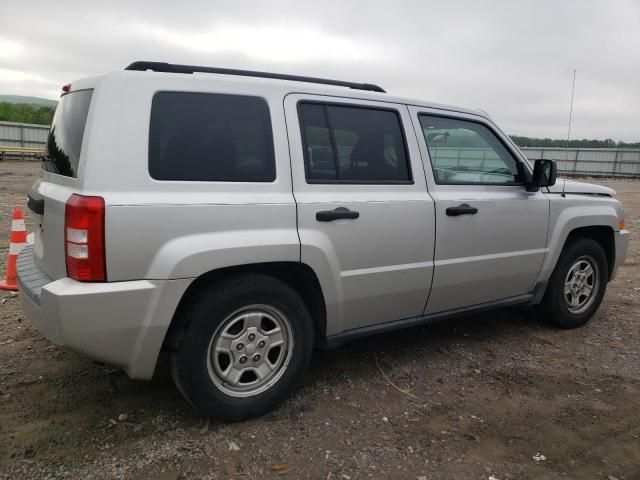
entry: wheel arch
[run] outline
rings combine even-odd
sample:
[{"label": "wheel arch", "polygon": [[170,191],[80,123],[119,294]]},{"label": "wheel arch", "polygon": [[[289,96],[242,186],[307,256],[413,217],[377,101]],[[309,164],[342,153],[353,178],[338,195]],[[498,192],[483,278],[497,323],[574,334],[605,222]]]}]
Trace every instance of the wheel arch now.
[{"label": "wheel arch", "polygon": [[[599,307],[606,291],[606,285],[611,277],[613,270],[612,259],[615,260],[615,248],[612,244],[615,230],[611,226],[605,225],[588,225],[570,230],[567,235],[563,244],[546,290],[544,296],[536,307],[542,320],[554,326],[565,329],[580,327],[590,320]],[[573,283],[574,277],[569,278],[569,273],[583,261],[588,251],[590,257],[596,252],[598,259],[592,256],[591,260],[599,264],[607,262],[606,270],[601,273],[601,279],[596,287],[595,281],[596,275],[588,293],[581,291],[568,291],[567,288],[582,287],[581,283],[571,285],[566,282]],[[602,247],[601,253],[594,249],[594,243]],[[584,295],[584,300],[579,299]]]},{"label": "wheel arch", "polygon": [[607,282],[611,277],[613,272],[615,261],[615,248],[614,229],[608,225],[595,225],[593,226],[587,226],[576,228],[570,231],[564,243],[563,248],[577,238],[588,238],[592,239],[601,245],[605,253],[608,271]]},{"label": "wheel arch", "polygon": [[295,290],[301,295],[310,312],[314,322],[314,336],[316,344],[320,345],[326,334],[326,306],[324,296],[317,276],[311,267],[304,263],[283,261],[240,265],[225,267],[208,271],[192,281],[180,300],[172,318],[163,343],[163,351],[175,351],[178,347],[183,334],[188,327],[189,320],[186,312],[191,301],[202,289],[221,282],[233,275],[254,274],[258,273],[270,276],[282,281]]},{"label": "wheel arch", "polygon": [[551,200],[551,210],[550,229],[547,242],[547,252],[537,282],[544,282],[548,281],[556,266],[562,251],[568,242],[579,236],[585,236],[599,242],[605,251],[609,270],[608,275],[609,279],[614,271],[615,257],[615,242],[614,233],[617,228],[619,215],[617,206],[618,202],[601,199],[597,199],[571,198]]}]

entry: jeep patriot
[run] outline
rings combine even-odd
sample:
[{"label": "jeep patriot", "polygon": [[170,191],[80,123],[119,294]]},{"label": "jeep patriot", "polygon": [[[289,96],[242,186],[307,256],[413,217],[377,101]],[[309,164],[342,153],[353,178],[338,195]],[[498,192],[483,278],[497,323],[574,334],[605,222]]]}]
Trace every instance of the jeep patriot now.
[{"label": "jeep patriot", "polygon": [[264,413],[284,399],[304,374],[314,348],[336,346],[358,337],[409,327],[456,315],[520,304],[534,305],[542,321],[566,329],[587,323],[599,307],[607,285],[626,256],[628,241],[621,205],[610,188],[556,178],[556,163],[540,159],[532,165],[484,111],[393,97],[375,85],[288,75],[136,61],[128,69],[79,80],[65,86],[50,129],[41,175],[28,197],[36,238],[18,257],[18,278],[25,315],[39,331],[56,344],[120,367],[133,379],[151,379],[161,351],[169,354],[173,379],[185,398],[204,413],[234,421]]}]

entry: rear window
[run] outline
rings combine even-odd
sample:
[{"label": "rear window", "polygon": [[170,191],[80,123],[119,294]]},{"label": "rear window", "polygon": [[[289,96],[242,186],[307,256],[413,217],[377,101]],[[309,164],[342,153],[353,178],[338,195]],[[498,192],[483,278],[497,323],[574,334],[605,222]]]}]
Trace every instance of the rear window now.
[{"label": "rear window", "polygon": [[73,92],[63,95],[56,109],[47,141],[46,150],[43,163],[43,169],[59,175],[76,178],[77,174],[84,132],[93,90],[89,89]]},{"label": "rear window", "polygon": [[151,112],[149,147],[149,170],[152,177],[158,180],[252,182],[269,182],[275,180],[275,162],[273,140],[268,105],[259,97],[218,94],[178,92],[159,92],[154,95]]}]

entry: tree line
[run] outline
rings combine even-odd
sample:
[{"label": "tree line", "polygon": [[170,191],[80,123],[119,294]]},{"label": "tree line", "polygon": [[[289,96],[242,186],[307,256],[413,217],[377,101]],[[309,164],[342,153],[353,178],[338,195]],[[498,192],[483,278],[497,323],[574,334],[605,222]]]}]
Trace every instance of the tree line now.
[{"label": "tree line", "polygon": [[0,105],[0,121],[46,125],[50,125],[53,119],[54,109],[53,107],[42,106],[27,104],[17,104],[2,102]]},{"label": "tree line", "polygon": [[520,147],[551,147],[574,148],[640,148],[640,142],[629,142],[615,141],[609,138],[604,140],[592,139],[575,139],[570,141],[557,139],[543,138],[536,138],[512,135],[509,137]]}]

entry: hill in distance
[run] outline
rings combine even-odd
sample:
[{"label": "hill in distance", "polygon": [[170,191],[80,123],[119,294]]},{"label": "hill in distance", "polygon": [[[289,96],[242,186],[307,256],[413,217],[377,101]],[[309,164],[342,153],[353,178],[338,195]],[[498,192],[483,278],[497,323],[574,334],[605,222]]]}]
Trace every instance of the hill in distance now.
[{"label": "hill in distance", "polygon": [[38,97],[9,95],[0,95],[0,121],[31,124],[46,125],[50,125],[52,120],[57,103],[56,101]]},{"label": "hill in distance", "polygon": [[58,102],[54,100],[38,97],[27,96],[13,95],[0,95],[0,103],[21,104],[26,104],[40,106],[52,107],[52,108],[56,106]]}]

